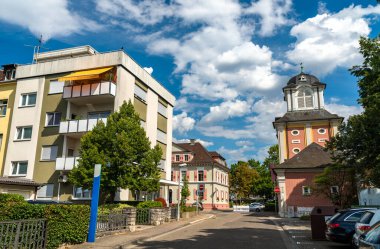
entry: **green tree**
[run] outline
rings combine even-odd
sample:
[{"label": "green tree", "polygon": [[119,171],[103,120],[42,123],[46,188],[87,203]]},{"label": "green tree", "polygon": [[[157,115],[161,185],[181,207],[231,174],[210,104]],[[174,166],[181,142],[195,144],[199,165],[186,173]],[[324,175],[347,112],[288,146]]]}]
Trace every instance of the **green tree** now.
[{"label": "green tree", "polygon": [[351,73],[358,78],[359,94],[359,98],[358,102],[363,106],[364,110],[362,114],[353,116],[348,119],[347,123],[343,123],[339,128],[339,133],[331,141],[327,143],[327,148],[332,152],[333,160],[337,163],[346,166],[353,167],[360,176],[360,179],[373,185],[380,187],[380,158],[379,154],[380,148],[380,59],[380,43],[378,38],[373,39],[367,38],[360,38],[360,51],[364,59],[363,63],[350,69]]},{"label": "green tree", "polygon": [[188,184],[188,182],[187,177],[183,182],[183,186],[181,190],[181,206],[184,206],[186,203],[186,199],[190,196],[190,192]]},{"label": "green tree", "polygon": [[237,198],[248,198],[251,193],[252,184],[254,180],[254,179],[258,178],[258,174],[256,170],[250,167],[248,163],[246,162],[240,161],[235,165],[230,166],[234,169],[230,172],[230,191],[235,194]]},{"label": "green tree", "polygon": [[134,110],[133,104],[129,101],[128,103],[124,102],[119,111],[110,115],[107,120],[107,125],[101,122],[98,123],[95,128],[84,135],[81,139],[80,156],[78,166],[70,172],[69,179],[72,184],[88,189],[92,188],[94,169],[94,164],[102,164],[101,181],[101,201],[113,201],[116,192],[118,188],[130,188],[131,190],[150,191],[155,191],[159,189],[159,184],[160,172],[157,166],[162,156],[162,149],[158,146],[152,148],[144,130],[140,125],[140,120],[139,116]]}]

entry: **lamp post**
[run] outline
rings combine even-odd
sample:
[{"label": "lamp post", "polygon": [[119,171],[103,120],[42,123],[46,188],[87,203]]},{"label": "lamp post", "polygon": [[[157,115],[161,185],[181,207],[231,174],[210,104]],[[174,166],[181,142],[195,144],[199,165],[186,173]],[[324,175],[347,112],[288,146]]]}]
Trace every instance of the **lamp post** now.
[{"label": "lamp post", "polygon": [[179,221],[180,217],[180,195],[181,197],[180,190],[180,184],[182,176],[181,173],[181,169],[182,167],[186,167],[188,165],[185,163],[183,163],[178,165],[179,167],[179,171],[180,175],[179,173],[178,186],[178,194],[177,199],[178,197],[177,204],[177,221]]}]

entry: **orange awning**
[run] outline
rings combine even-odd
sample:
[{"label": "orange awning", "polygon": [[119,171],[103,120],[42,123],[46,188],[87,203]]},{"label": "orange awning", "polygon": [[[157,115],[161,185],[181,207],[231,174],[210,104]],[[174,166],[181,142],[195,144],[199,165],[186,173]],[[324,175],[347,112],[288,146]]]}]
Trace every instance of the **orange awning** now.
[{"label": "orange awning", "polygon": [[79,80],[94,79],[98,79],[102,73],[104,73],[112,69],[114,67],[107,67],[103,68],[93,69],[87,70],[77,71],[65,76],[59,78],[58,80],[61,81],[72,81]]}]

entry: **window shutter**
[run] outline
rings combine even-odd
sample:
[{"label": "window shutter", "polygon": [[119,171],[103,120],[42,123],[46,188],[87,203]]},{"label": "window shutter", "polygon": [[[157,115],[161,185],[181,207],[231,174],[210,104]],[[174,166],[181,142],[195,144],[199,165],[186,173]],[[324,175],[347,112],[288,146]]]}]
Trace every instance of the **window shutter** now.
[{"label": "window shutter", "polygon": [[50,145],[49,147],[42,147],[41,155],[41,159],[44,160],[50,160],[51,149]]},{"label": "window shutter", "polygon": [[204,170],[204,181],[207,181],[207,170]]},{"label": "window shutter", "polygon": [[195,201],[197,198],[197,189],[194,189],[193,194],[194,192],[194,197],[193,197]]},{"label": "window shutter", "polygon": [[186,171],[186,178],[189,182],[190,178],[190,171]]},{"label": "window shutter", "polygon": [[207,190],[205,187],[204,192],[204,194],[203,199],[206,200],[207,200]]},{"label": "window shutter", "polygon": [[176,180],[176,172],[174,171],[172,171],[173,179],[174,183]]},{"label": "window shutter", "polygon": [[49,94],[61,93],[63,92],[64,82],[61,82],[56,80],[54,81],[50,81],[49,90]]},{"label": "window shutter", "polygon": [[197,180],[198,178],[198,170],[195,170],[194,173],[194,181],[199,181]]}]

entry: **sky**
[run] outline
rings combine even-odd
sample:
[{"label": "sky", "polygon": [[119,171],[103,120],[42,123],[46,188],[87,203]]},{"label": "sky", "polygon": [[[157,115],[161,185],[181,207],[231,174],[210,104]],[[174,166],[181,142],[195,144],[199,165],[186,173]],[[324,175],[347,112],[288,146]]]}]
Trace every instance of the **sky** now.
[{"label": "sky", "polygon": [[215,150],[225,157],[229,164],[248,159],[264,160],[269,146],[278,143],[272,124],[276,116],[282,116],[286,111],[282,90],[291,76],[300,73],[300,62],[304,67],[304,72],[312,74],[327,85],[325,92],[325,109],[344,117],[362,112],[357,102],[358,96],[357,79],[349,74],[348,69],[362,62],[358,41],[360,37],[377,37],[380,30],[380,7],[375,0],[352,1],[340,0],[321,1],[307,0],[253,0],[249,1],[225,0],[105,0],[90,1],[46,0],[2,0],[0,15],[0,65],[14,63],[23,64],[32,63],[33,48],[41,34],[44,40],[42,52],[76,46],[90,45],[100,52],[123,49],[176,97],[173,121],[173,137],[176,142],[186,142],[191,138],[197,139],[211,151]]}]

